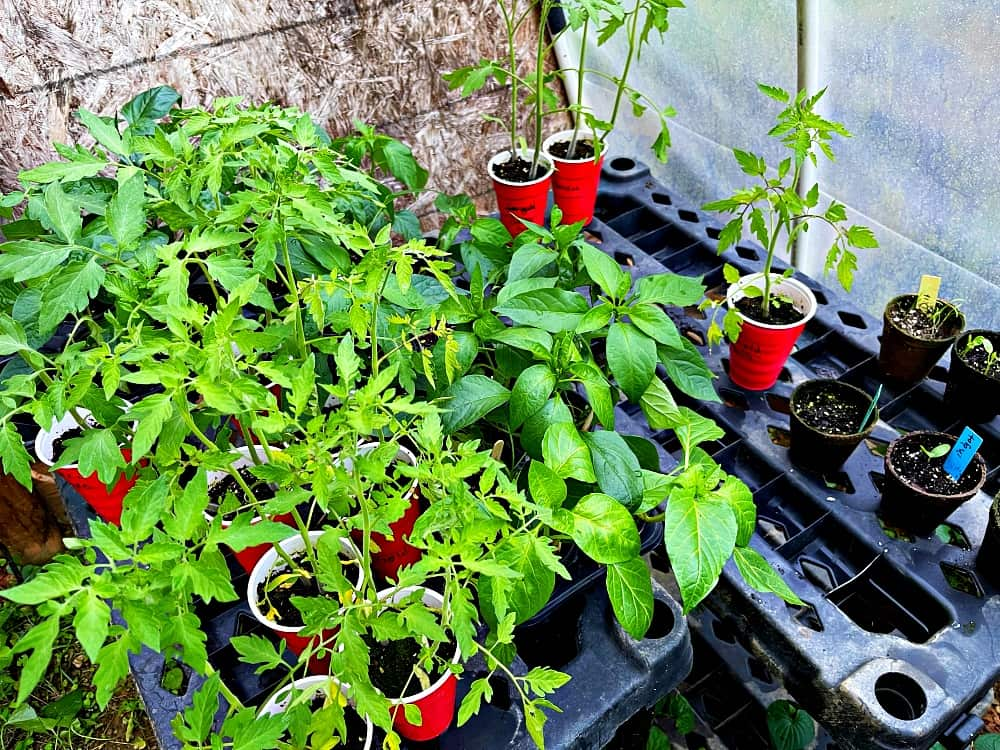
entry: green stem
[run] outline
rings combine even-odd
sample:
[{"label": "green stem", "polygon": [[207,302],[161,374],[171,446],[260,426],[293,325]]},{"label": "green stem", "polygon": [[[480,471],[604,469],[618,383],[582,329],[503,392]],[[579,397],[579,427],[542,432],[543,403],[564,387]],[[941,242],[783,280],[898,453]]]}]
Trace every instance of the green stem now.
[{"label": "green stem", "polygon": [[586,56],[586,47],[589,30],[589,15],[585,20],[582,33],[578,66],[577,71],[577,89],[576,106],[579,108],[574,118],[574,127],[568,152],[568,158],[575,158],[577,141],[578,141],[582,118],[584,75]]},{"label": "green stem", "polygon": [[534,93],[534,148],[530,175],[532,179],[536,178],[540,162],[543,133],[544,103],[543,91],[544,87],[545,37],[546,20],[550,6],[549,2],[542,2],[539,21],[538,38],[536,50]]},{"label": "green stem", "polygon": [[[620,110],[621,103],[625,89],[631,65],[635,55],[637,30],[638,24],[640,5],[638,4],[632,12],[631,23],[628,35],[628,49],[621,77],[618,82],[615,100],[609,122],[613,128]],[[609,128],[600,138],[603,143],[611,131]]]}]

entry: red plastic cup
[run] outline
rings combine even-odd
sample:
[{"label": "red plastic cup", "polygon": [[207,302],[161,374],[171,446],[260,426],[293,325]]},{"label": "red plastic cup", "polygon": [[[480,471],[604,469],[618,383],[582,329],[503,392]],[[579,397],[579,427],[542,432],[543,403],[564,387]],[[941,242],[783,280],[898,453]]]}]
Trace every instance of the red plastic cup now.
[{"label": "red plastic cup", "polygon": [[[321,637],[317,635],[301,636],[302,626],[297,627],[282,625],[266,618],[259,606],[257,591],[261,583],[266,580],[272,569],[284,563],[271,545],[250,572],[247,591],[247,601],[252,614],[263,625],[279,635],[293,653],[298,656],[312,643],[331,638],[336,634],[336,629],[324,630]],[[304,549],[304,544],[301,534],[295,533],[279,543],[286,553],[293,556]],[[314,674],[329,674],[329,659],[314,656],[310,659],[309,670]],[[345,553],[357,558],[358,552],[348,540],[342,539],[341,544]],[[363,566],[358,565],[358,575],[353,587],[360,589],[362,584]],[[309,539],[313,545],[324,532],[320,531],[309,531]]]},{"label": "red plastic cup", "polygon": [[[510,151],[504,151],[494,156],[488,163],[488,172],[493,182],[501,222],[513,237],[526,229],[518,218],[540,225],[544,224],[550,186],[553,170],[547,159],[542,162],[547,171],[544,175],[530,182],[510,182],[497,177],[493,170],[494,165],[505,162],[509,159]],[[517,155],[530,162],[533,157],[533,151],[519,150]]]},{"label": "red plastic cup", "polygon": [[[742,325],[739,339],[730,345],[730,361],[729,376],[733,383],[748,390],[766,390],[775,384],[798,338],[811,318],[815,315],[817,304],[813,293],[798,280],[772,275],[772,293],[780,293],[791,298],[796,309],[805,316],[800,322],[787,325],[772,325],[749,320],[741,315]],[[762,272],[743,277],[731,287],[727,296],[727,304],[732,308],[746,294],[743,290],[749,286],[759,286],[763,278]]]},{"label": "red plastic cup", "polygon": [[[457,684],[457,677],[449,670],[427,689],[413,696],[400,699],[390,699],[394,706],[390,709],[393,719],[393,727],[402,737],[415,741],[426,741],[434,739],[444,733],[452,723],[455,711]],[[406,598],[418,589],[423,591],[423,603],[429,607],[439,609],[443,606],[443,598],[437,592],[417,587],[406,587],[401,589],[392,589],[379,593],[379,599],[395,602]],[[418,726],[406,720],[404,704],[414,704],[420,709],[421,722]],[[451,663],[458,663],[460,656],[460,652],[457,646]]]},{"label": "red plastic cup", "polygon": [[563,213],[562,224],[569,224],[581,221],[586,225],[592,221],[604,155],[600,155],[596,161],[592,158],[578,159],[565,159],[551,155],[550,147],[558,142],[571,140],[574,131],[570,129],[559,132],[549,137],[543,144],[543,151],[548,159],[554,164],[555,171],[552,177],[552,186],[555,204]]},{"label": "red plastic cup", "polygon": [[[135,484],[138,476],[128,477],[123,471],[110,488],[99,479],[96,472],[85,476],[80,473],[77,463],[53,470],[76,490],[103,520],[116,525],[120,525],[124,497]],[[59,437],[80,426],[68,411],[61,419],[54,419],[48,430],[41,430],[35,438],[35,453],[40,462],[51,468],[57,459],[54,455],[53,444]],[[75,411],[85,420],[91,416],[91,412],[79,406]],[[131,461],[131,451],[127,448],[122,448],[122,454],[126,462]]]}]

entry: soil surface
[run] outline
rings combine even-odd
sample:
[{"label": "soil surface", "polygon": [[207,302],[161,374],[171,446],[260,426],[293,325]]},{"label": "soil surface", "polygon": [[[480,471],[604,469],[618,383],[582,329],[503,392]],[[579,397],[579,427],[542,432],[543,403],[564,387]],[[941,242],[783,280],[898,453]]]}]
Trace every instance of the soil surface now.
[{"label": "soil surface", "polygon": [[[218,512],[221,506],[223,510],[223,519],[250,505],[252,501],[247,497],[245,492],[233,476],[227,475],[214,482],[208,489],[209,500],[208,509],[210,513]],[[261,503],[274,497],[276,492],[268,483],[254,476],[251,472],[250,467],[244,467],[237,470],[239,474],[253,493],[257,501]],[[230,492],[235,497],[237,505],[232,508],[232,501],[228,504],[224,501]]]},{"label": "soil surface", "polygon": [[77,438],[83,437],[84,433],[83,429],[78,426],[70,429],[63,433],[53,440],[52,448],[53,452],[53,458],[58,458],[65,450],[67,446],[67,441]]},{"label": "soil surface", "polygon": [[784,325],[797,323],[806,316],[797,310],[792,303],[778,299],[772,294],[769,316],[765,317],[763,311],[763,297],[744,297],[735,303],[736,308],[746,317],[754,321],[771,325]]},{"label": "soil surface", "polygon": [[492,168],[493,173],[499,178],[508,182],[523,183],[531,182],[541,177],[545,174],[545,167],[541,164],[533,175],[532,172],[532,165],[530,161],[522,159],[520,155],[508,161],[494,164]]},{"label": "soil surface", "polygon": [[[415,675],[411,677],[414,665],[422,650],[419,642],[413,638],[385,641],[377,641],[369,636],[364,637],[370,648],[369,663],[369,675],[373,685],[381,690],[386,697],[393,699],[406,697],[420,693],[425,689]],[[446,672],[446,665],[436,660],[434,670],[429,674],[432,684]],[[453,644],[438,644],[438,655],[442,650],[455,648]]]},{"label": "soil surface", "polygon": [[947,455],[937,458],[930,458],[920,449],[921,445],[930,452],[941,442],[940,438],[927,436],[920,440],[911,440],[907,444],[894,446],[891,456],[892,464],[897,474],[902,478],[908,480],[921,489],[929,493],[945,495],[955,495],[972,490],[981,478],[977,463],[973,462],[957,483],[943,468]]},{"label": "soil surface", "polygon": [[977,371],[1000,381],[1000,360],[996,359],[1000,352],[1000,336],[985,336],[992,342],[994,350],[993,360],[991,362],[991,355],[982,344],[972,347],[968,352],[959,351],[959,355],[962,361]]},{"label": "soil surface", "polygon": [[569,154],[570,140],[556,142],[551,145],[548,150],[551,155],[561,159],[569,160],[590,159],[594,159],[594,148],[592,144],[589,140],[578,140],[576,144],[575,153],[571,155]]},{"label": "soil surface", "polygon": [[890,310],[887,310],[887,316],[891,322],[905,332],[916,338],[931,340],[940,340],[949,338],[957,333],[960,328],[960,320],[951,306],[939,300],[935,310],[945,310],[939,315],[937,320],[930,314],[916,307],[916,296],[911,299],[904,299]]},{"label": "soil surface", "polygon": [[[267,577],[257,587],[258,606],[265,617],[269,611],[268,606],[278,614],[272,621],[284,627],[302,627],[304,623],[300,612],[290,601],[294,596],[311,597],[322,596],[317,579],[313,574],[309,577],[297,576],[281,583],[270,591],[266,591],[266,587],[277,577],[288,572],[287,564],[273,569]],[[298,565],[304,556],[301,552],[290,556]],[[301,566],[307,570],[309,566]]]},{"label": "soil surface", "polygon": [[826,434],[843,435],[851,435],[864,431],[861,422],[868,407],[861,407],[856,401],[844,402],[841,396],[828,390],[813,391],[805,400],[796,400],[796,413],[802,422]]}]

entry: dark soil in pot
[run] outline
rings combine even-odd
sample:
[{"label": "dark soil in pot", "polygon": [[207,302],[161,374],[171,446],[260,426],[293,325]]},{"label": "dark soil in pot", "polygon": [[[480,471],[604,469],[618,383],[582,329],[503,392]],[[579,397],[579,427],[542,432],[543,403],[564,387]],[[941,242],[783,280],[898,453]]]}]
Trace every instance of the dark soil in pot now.
[{"label": "dark soil in pot", "polygon": [[[990,421],[1000,412],[1000,333],[983,330],[970,330],[958,338],[953,348],[945,395],[945,403],[956,411],[963,421],[978,423]],[[970,346],[971,342],[977,341],[981,337],[990,343]],[[987,349],[992,348],[993,354]]]},{"label": "dark soil in pot", "polygon": [[[286,627],[296,628],[304,625],[301,614],[291,601],[292,597],[318,597],[322,595],[316,576],[311,574],[308,578],[301,575],[281,583],[268,592],[265,588],[279,576],[288,572],[287,564],[273,568],[262,583],[258,584],[256,594],[260,610],[266,614],[272,611],[278,614],[272,620],[277,624]],[[290,555],[297,565],[305,556],[302,552]]]},{"label": "dark soil in pot", "polygon": [[975,488],[978,483],[979,477],[973,464],[972,470],[967,470],[957,482],[943,469],[945,457],[929,458],[920,448],[931,450],[941,443],[937,440],[926,439],[919,442],[915,441],[893,451],[892,460],[897,473],[925,492],[941,495],[957,495]]},{"label": "dark soil in pot", "polygon": [[780,300],[772,296],[769,313],[766,318],[763,311],[763,297],[743,297],[734,303],[743,316],[753,321],[769,325],[788,325],[797,323],[805,317],[803,313],[797,310],[791,302]]},{"label": "dark soil in pot", "polygon": [[74,427],[54,439],[52,444],[53,458],[59,458],[67,447],[67,442],[73,439],[83,437],[85,431],[80,427]]},{"label": "dark soil in pot", "polygon": [[[422,646],[415,638],[407,638],[399,640],[378,641],[370,636],[363,636],[369,647],[369,676],[373,685],[390,699],[406,698],[417,694],[426,689],[415,676],[410,677],[414,666],[421,654]],[[454,644],[442,643],[437,645],[437,655],[433,669],[428,675],[431,685],[448,671],[446,664],[440,661],[443,651],[453,652]]]},{"label": "dark soil in pot", "polygon": [[[208,489],[209,503],[207,509],[209,513],[217,513],[221,508],[223,519],[227,519],[241,510],[252,506],[252,500],[246,496],[244,489],[233,476],[227,475],[212,483]],[[262,503],[275,497],[275,490],[270,484],[258,478],[251,473],[250,467],[241,467],[237,472],[253,493],[258,503]],[[235,507],[231,498],[227,504],[226,499],[230,493],[235,499]]]},{"label": "dark soil in pot", "polygon": [[927,375],[965,326],[965,316],[949,302],[939,300],[936,309],[940,312],[936,315],[917,309],[917,294],[908,294],[896,297],[888,303],[883,315],[883,329],[879,360],[879,369],[885,379],[897,385],[906,385],[918,382]]},{"label": "dark soil in pot", "polygon": [[559,141],[551,144],[548,149],[548,153],[557,158],[565,160],[570,160],[593,159],[595,155],[594,148],[590,141],[581,139],[576,142],[575,150],[573,154],[569,153],[571,143],[569,140]]},{"label": "dark soil in pot", "polygon": [[[916,307],[916,295],[908,295],[912,299],[906,299],[887,309],[886,316],[896,327],[916,338],[928,340],[937,340],[948,339],[957,334],[961,329],[956,309],[946,302],[939,301],[936,308],[932,311],[928,312]],[[942,309],[942,313],[937,312]]]},{"label": "dark soil in pot", "polygon": [[834,380],[815,380],[805,382],[796,388],[789,403],[790,421],[790,457],[796,464],[822,473],[836,470],[844,463],[864,437],[871,433],[878,419],[878,409],[874,410],[862,430],[862,422],[872,400],[866,393],[848,384]]},{"label": "dark soil in pot", "polygon": [[532,182],[544,176],[547,170],[541,162],[533,173],[532,168],[532,162],[515,155],[513,159],[493,165],[492,170],[495,176],[508,182],[521,183],[527,183]]}]

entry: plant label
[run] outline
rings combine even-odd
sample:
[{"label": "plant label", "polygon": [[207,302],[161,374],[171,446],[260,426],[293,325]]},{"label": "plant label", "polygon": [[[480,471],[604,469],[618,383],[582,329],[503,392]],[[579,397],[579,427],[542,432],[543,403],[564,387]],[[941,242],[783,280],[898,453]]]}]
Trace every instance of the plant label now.
[{"label": "plant label", "polygon": [[972,460],[976,452],[983,442],[983,438],[968,427],[965,427],[945,461],[944,466],[945,471],[956,481],[958,481]]},{"label": "plant label", "polygon": [[941,276],[926,275],[922,275],[917,295],[917,308],[926,311],[932,311],[936,304],[941,283]]}]

